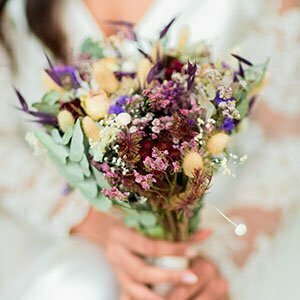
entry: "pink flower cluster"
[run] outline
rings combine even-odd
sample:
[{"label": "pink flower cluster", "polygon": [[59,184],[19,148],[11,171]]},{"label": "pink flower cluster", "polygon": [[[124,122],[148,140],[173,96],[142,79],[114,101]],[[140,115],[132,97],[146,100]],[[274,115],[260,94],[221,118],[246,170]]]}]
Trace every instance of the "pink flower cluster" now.
[{"label": "pink flower cluster", "polygon": [[129,196],[129,194],[128,192],[122,193],[119,189],[115,187],[111,187],[110,189],[105,189],[105,187],[102,191],[104,195],[111,199],[115,199],[122,200],[127,197]]},{"label": "pink flower cluster", "polygon": [[166,157],[166,156],[170,153],[166,150],[162,152],[158,149],[157,148],[153,148],[152,153],[152,158],[148,156],[145,158],[143,162],[146,168],[151,170],[162,171],[166,171],[169,165],[168,161]]},{"label": "pink flower cluster", "polygon": [[144,190],[149,190],[152,184],[157,182],[155,178],[153,178],[154,175],[152,174],[142,175],[135,170],[134,169],[135,182],[141,185]]}]

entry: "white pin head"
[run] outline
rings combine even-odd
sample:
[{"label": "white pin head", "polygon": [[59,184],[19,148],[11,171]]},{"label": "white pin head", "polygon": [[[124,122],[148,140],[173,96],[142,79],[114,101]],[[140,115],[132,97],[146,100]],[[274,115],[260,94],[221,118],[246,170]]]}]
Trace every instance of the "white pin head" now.
[{"label": "white pin head", "polygon": [[235,234],[238,236],[242,236],[246,234],[247,230],[247,226],[244,224],[238,224],[235,229]]}]

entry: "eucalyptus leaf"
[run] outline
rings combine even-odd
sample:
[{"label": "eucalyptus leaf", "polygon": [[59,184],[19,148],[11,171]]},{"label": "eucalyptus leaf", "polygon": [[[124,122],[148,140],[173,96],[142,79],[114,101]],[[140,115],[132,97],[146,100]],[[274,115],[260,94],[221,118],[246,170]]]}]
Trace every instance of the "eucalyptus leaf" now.
[{"label": "eucalyptus leaf", "polygon": [[156,224],[157,220],[156,216],[151,212],[145,211],[141,211],[139,215],[139,222],[146,227],[152,227]]},{"label": "eucalyptus leaf", "polygon": [[84,196],[91,200],[95,199],[98,193],[98,190],[96,182],[92,179],[88,179],[90,180],[85,180],[76,184],[76,187],[78,187],[80,191],[81,191]]},{"label": "eucalyptus leaf", "polygon": [[49,154],[50,155],[51,155],[56,159],[62,164],[66,164],[66,161],[69,154],[68,152],[68,148],[62,145],[58,145],[53,139],[51,136],[46,133],[42,131],[36,131],[34,133],[36,137],[43,145],[47,150]]},{"label": "eucalyptus leaf", "polygon": [[97,58],[101,58],[104,56],[103,53],[103,49],[100,45],[99,42],[94,41],[90,38],[87,38],[83,43],[81,47],[81,52],[86,53],[92,56],[93,57]]},{"label": "eucalyptus leaf", "polygon": [[75,162],[79,162],[82,158],[84,154],[83,133],[81,128],[80,121],[78,118],[77,121],[76,121],[73,134],[70,147],[70,160]]},{"label": "eucalyptus leaf", "polygon": [[50,91],[44,95],[43,99],[42,97],[42,102],[46,104],[53,105],[55,104],[59,101],[61,94],[54,90],[52,90]]},{"label": "eucalyptus leaf", "polygon": [[69,126],[64,134],[62,138],[62,143],[63,145],[67,145],[70,141],[73,134],[73,128],[70,126]]},{"label": "eucalyptus leaf", "polygon": [[62,144],[62,138],[60,134],[58,129],[54,128],[53,130],[52,128],[51,135],[54,141],[58,144]]},{"label": "eucalyptus leaf", "polygon": [[98,197],[90,201],[90,202],[97,210],[106,212],[109,211],[112,206],[112,201],[101,193],[99,193]]},{"label": "eucalyptus leaf", "polygon": [[68,181],[73,184],[76,183],[80,182],[84,180],[84,175],[82,170],[79,164],[77,163],[71,162],[69,162],[65,165],[60,166],[60,172],[67,180]]},{"label": "eucalyptus leaf", "polygon": [[239,103],[237,107],[238,112],[239,111],[241,119],[243,119],[247,114],[249,110],[249,103],[247,99],[245,99]]},{"label": "eucalyptus leaf", "polygon": [[138,215],[130,214],[125,217],[124,222],[127,226],[131,228],[138,227],[139,223],[139,217]]},{"label": "eucalyptus leaf", "polygon": [[91,173],[89,166],[89,163],[86,156],[87,155],[83,155],[83,157],[80,163],[80,165],[82,169],[85,176],[88,177],[92,174]]},{"label": "eucalyptus leaf", "polygon": [[165,237],[165,233],[163,229],[160,225],[156,225],[156,226],[148,228],[142,230],[144,234],[152,238],[157,239],[164,239]]},{"label": "eucalyptus leaf", "polygon": [[108,182],[105,178],[104,175],[100,172],[94,167],[92,167],[92,170],[95,177],[98,185],[101,189],[106,188],[106,189],[110,188],[110,184]]},{"label": "eucalyptus leaf", "polygon": [[57,115],[59,111],[59,104],[51,104],[43,102],[38,102],[31,105],[38,110],[40,112],[41,112],[53,115]]}]

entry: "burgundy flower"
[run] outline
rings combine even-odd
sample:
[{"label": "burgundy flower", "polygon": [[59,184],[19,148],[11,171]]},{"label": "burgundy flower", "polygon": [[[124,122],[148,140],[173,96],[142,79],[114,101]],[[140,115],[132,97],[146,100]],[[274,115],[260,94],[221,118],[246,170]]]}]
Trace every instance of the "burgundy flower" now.
[{"label": "burgundy flower", "polygon": [[181,72],[182,69],[184,65],[182,62],[175,58],[170,57],[168,58],[169,62],[167,65],[166,71],[165,74],[166,79],[170,79],[172,74],[176,72]]},{"label": "burgundy flower", "polygon": [[73,116],[76,119],[81,116],[85,116],[85,114],[81,107],[79,98],[74,100],[61,104],[61,109],[65,109],[69,111]]}]

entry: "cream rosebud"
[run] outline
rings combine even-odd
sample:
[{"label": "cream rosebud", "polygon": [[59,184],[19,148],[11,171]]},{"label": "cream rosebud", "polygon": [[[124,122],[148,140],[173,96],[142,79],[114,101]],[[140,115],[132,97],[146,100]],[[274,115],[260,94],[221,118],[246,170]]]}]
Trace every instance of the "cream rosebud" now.
[{"label": "cream rosebud", "polygon": [[89,116],[95,121],[97,121],[105,117],[108,113],[110,102],[105,92],[101,91],[99,94],[92,96],[82,96],[81,101],[81,105],[87,114]]},{"label": "cream rosebud", "polygon": [[47,90],[49,91],[53,90],[61,94],[65,92],[65,90],[60,86],[48,75],[46,71],[43,71],[42,74],[42,81]]},{"label": "cream rosebud", "polygon": [[203,159],[201,155],[199,153],[195,152],[190,152],[186,154],[183,160],[182,167],[184,172],[188,177],[193,178],[193,174],[195,169],[202,169],[203,167]]},{"label": "cream rosebud", "polygon": [[117,90],[119,86],[119,82],[116,77],[112,71],[107,65],[107,64],[100,61],[99,61],[93,64],[93,71],[96,79],[100,86],[105,92],[109,93],[113,93]]},{"label": "cream rosebud", "polygon": [[150,61],[146,58],[142,58],[138,66],[137,75],[137,77],[141,86],[144,87],[145,85],[146,80],[149,72],[152,67],[152,65]]},{"label": "cream rosebud", "polygon": [[83,118],[82,123],[83,130],[86,136],[90,141],[94,143],[99,141],[100,139],[100,131],[96,124],[90,117],[87,116]]},{"label": "cream rosebud", "polygon": [[207,144],[208,152],[209,150],[210,154],[215,155],[222,153],[227,146],[229,142],[229,136],[226,134],[222,132],[221,132],[214,135],[208,140]]},{"label": "cream rosebud", "polygon": [[59,128],[65,133],[69,126],[74,127],[75,120],[74,119],[73,115],[67,110],[61,110],[58,114],[57,118],[58,120]]},{"label": "cream rosebud", "polygon": [[160,42],[159,41],[155,43],[154,44],[151,50],[151,57],[154,62],[155,62],[163,56],[163,48]]}]

